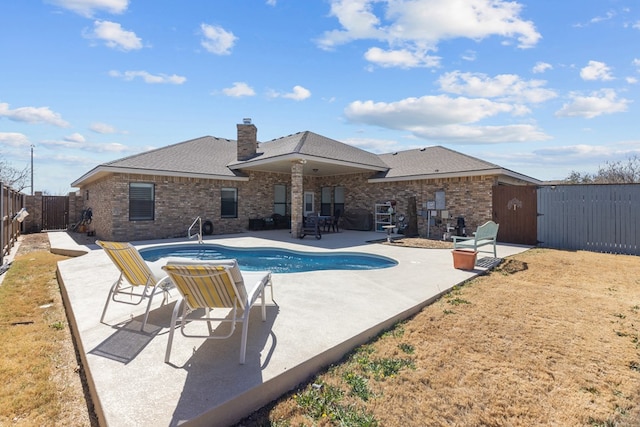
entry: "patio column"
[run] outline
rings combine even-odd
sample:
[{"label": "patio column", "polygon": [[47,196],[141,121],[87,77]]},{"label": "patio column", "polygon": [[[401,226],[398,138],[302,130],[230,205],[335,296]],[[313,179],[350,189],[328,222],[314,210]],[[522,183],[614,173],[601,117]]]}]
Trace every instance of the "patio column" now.
[{"label": "patio column", "polygon": [[295,238],[299,238],[303,219],[303,167],[307,160],[301,159],[292,160],[291,169],[291,235]]}]

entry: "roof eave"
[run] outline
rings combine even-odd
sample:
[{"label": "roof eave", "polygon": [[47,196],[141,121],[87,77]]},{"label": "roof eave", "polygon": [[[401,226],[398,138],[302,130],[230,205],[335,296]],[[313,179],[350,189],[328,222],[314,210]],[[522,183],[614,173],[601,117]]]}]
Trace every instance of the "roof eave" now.
[{"label": "roof eave", "polygon": [[80,187],[80,186],[94,181],[112,173],[135,174],[139,175],[179,177],[189,178],[212,179],[238,181],[248,181],[249,177],[243,177],[230,175],[208,174],[173,171],[150,169],[127,168],[110,166],[98,166],[75,181],[71,183],[71,187]]},{"label": "roof eave", "polygon": [[300,160],[313,161],[323,163],[329,163],[335,165],[353,167],[375,171],[385,171],[389,169],[388,167],[379,166],[335,159],[305,154],[292,153],[275,156],[263,159],[253,159],[245,161],[239,161],[233,162],[227,165],[231,170],[238,170],[256,166],[257,167],[267,165],[270,163],[279,162],[289,160]]},{"label": "roof eave", "polygon": [[494,169],[477,170],[467,171],[462,171],[443,173],[422,174],[416,175],[410,175],[394,177],[372,178],[368,179],[368,183],[387,182],[396,182],[416,180],[435,179],[455,178],[477,176],[494,176],[499,175],[506,176],[538,185],[542,183],[542,181],[505,169],[499,168]]}]

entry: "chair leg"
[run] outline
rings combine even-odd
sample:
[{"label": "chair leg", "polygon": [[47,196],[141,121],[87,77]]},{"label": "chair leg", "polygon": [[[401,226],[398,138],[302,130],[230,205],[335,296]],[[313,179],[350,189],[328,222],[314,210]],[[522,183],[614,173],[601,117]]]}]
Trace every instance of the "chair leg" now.
[{"label": "chair leg", "polygon": [[121,276],[116,282],[112,285],[107,297],[100,320],[101,323],[104,323],[104,318],[105,318],[108,306],[117,288],[120,285],[122,278]]},{"label": "chair leg", "polygon": [[265,293],[265,289],[264,286],[261,292],[261,304],[262,320],[263,322],[266,321],[266,302]]},{"label": "chair leg", "polygon": [[[170,325],[170,329],[165,356],[165,360],[164,358],[165,363],[169,363],[172,344],[175,331],[176,327],[177,316],[181,306],[185,304],[183,299],[177,301],[173,311]],[[184,321],[184,315],[183,318]]]},{"label": "chair leg", "polygon": [[155,294],[155,288],[153,288],[151,295],[147,298],[149,298],[146,309],[141,329],[141,331],[144,331],[148,318],[152,303],[154,294]]},{"label": "chair leg", "polygon": [[244,312],[242,321],[243,325],[242,330],[241,344],[240,353],[240,357],[239,364],[245,364],[246,352],[247,341],[248,331],[249,319],[250,307],[246,307]]}]

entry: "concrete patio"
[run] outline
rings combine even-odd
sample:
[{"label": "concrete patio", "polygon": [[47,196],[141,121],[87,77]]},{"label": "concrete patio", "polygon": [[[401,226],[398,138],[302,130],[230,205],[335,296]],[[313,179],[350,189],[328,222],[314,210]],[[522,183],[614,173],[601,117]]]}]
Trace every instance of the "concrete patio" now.
[{"label": "concrete patio", "polygon": [[[312,377],[317,371],[333,362],[358,345],[364,343],[395,323],[415,313],[454,286],[482,272],[484,268],[468,271],[454,269],[450,249],[416,249],[370,243],[385,238],[383,233],[353,231],[325,234],[320,241],[310,237],[295,240],[285,229],[209,237],[205,242],[240,247],[274,247],[305,251],[346,251],[384,255],[400,262],[393,268],[363,271],[322,271],[303,273],[273,274],[275,304],[267,297],[267,322],[261,322],[259,307],[254,307],[251,315],[245,365],[238,364],[240,327],[230,339],[208,341],[175,335],[170,365],[163,362],[174,299],[165,307],[158,307],[159,298],[144,331],[139,331],[144,307],[121,304],[110,305],[105,324],[98,322],[106,296],[118,273],[106,255],[86,236],[75,242],[67,232],[49,233],[52,251],[77,257],[60,262],[58,266],[59,280],[87,375],[90,389],[101,424],[111,426],[226,426],[234,423]],[[498,244],[498,257],[504,257],[525,251],[528,247]],[[178,242],[172,240],[159,242],[132,242],[138,247]],[[489,265],[493,258],[482,260],[487,254],[479,253],[479,265]]]}]

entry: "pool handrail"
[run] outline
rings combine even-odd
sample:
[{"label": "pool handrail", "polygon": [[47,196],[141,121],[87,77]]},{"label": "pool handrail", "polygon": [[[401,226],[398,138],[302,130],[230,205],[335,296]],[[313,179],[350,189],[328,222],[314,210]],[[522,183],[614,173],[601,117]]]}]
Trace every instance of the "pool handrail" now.
[{"label": "pool handrail", "polygon": [[[200,216],[198,216],[193,222],[189,228],[188,231],[188,238],[191,239],[197,236],[198,238],[198,243],[202,244],[204,243],[202,237],[202,221]],[[199,225],[199,229],[197,234],[191,235],[191,231],[197,223]]]}]

